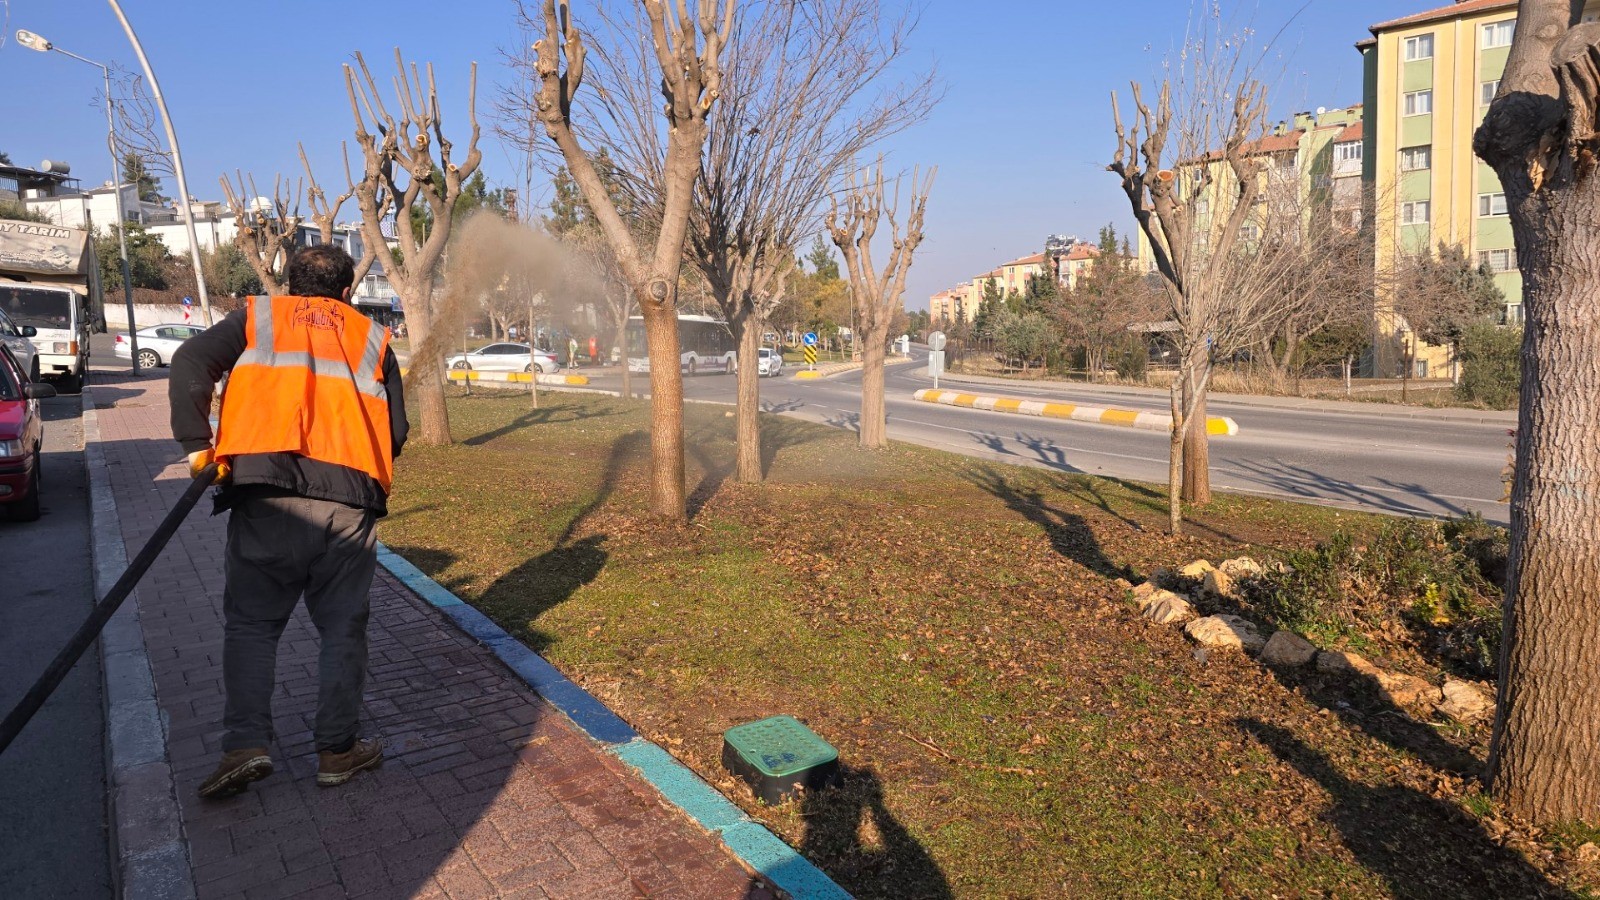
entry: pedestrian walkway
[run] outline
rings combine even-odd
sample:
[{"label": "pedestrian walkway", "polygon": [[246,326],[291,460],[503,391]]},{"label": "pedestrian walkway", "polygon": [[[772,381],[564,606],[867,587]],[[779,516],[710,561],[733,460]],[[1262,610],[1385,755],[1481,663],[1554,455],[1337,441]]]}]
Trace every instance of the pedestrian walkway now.
[{"label": "pedestrian walkway", "polygon": [[[194,790],[218,760],[221,731],[222,566],[225,516],[212,517],[207,497],[154,565],[137,593],[138,617],[165,729],[170,781],[145,776],[117,786],[116,836],[125,857],[161,840],[160,804],[175,805],[195,896],[209,898],[338,897],[574,897],[771,898],[772,890],[744,869],[721,841],[662,800],[649,783],[600,748],[490,653],[381,568],[372,591],[370,673],[365,696],[364,728],[387,743],[385,764],[339,789],[318,789],[311,731],[317,693],[317,636],[302,608],[286,631],[279,651],[274,774],[235,799],[202,803]],[[182,454],[170,437],[165,378],[130,379],[125,373],[96,372],[92,394],[104,458],[129,558],[136,552],[189,482]],[[184,896],[191,886],[175,883],[161,896]]]}]

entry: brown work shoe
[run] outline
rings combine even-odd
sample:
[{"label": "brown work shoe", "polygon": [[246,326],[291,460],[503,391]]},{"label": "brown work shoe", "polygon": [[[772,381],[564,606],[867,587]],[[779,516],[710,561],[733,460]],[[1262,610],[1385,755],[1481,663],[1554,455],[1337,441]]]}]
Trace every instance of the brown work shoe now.
[{"label": "brown work shoe", "polygon": [[321,788],[341,785],[350,780],[357,772],[382,765],[382,744],[380,740],[363,738],[357,740],[349,750],[342,753],[319,751],[319,764],[317,783]]},{"label": "brown work shoe", "polygon": [[235,795],[245,790],[249,783],[265,778],[273,772],[273,764],[266,747],[230,751],[224,754],[218,768],[200,785],[198,792],[200,797],[206,799],[219,799]]}]

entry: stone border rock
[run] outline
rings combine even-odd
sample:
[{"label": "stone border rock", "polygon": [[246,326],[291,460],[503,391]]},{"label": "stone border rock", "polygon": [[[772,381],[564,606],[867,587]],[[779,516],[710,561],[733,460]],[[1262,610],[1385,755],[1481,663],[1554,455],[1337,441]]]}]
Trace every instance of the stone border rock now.
[{"label": "stone border rock", "polygon": [[[1322,650],[1301,635],[1283,629],[1263,635],[1254,623],[1238,615],[1222,614],[1199,617],[1195,606],[1202,595],[1218,599],[1235,599],[1240,582],[1261,576],[1266,570],[1250,557],[1238,557],[1215,565],[1204,559],[1196,560],[1176,571],[1156,569],[1144,583],[1136,586],[1123,582],[1138,613],[1155,624],[1183,627],[1184,634],[1201,648],[1198,653],[1232,649],[1253,656],[1259,663],[1270,668],[1290,670],[1312,664],[1322,673],[1370,678],[1385,698],[1398,707],[1438,712],[1460,723],[1476,723],[1493,715],[1495,699],[1492,687],[1446,675],[1441,686],[1414,675],[1385,670],[1355,652]],[[1188,593],[1181,589],[1198,581],[1201,585]]]}]

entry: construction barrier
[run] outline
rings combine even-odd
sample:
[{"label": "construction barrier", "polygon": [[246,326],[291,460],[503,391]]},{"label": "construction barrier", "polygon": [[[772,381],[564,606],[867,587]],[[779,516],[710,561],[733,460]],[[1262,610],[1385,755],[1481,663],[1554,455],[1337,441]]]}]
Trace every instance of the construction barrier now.
[{"label": "construction barrier", "polygon": [[[1172,421],[1170,415],[1136,410],[1086,406],[1073,404],[980,395],[947,390],[921,389],[914,394],[916,400],[961,407],[1140,428],[1168,432]],[[1229,417],[1207,417],[1206,433],[1219,436],[1229,436],[1238,434],[1238,424]]]}]

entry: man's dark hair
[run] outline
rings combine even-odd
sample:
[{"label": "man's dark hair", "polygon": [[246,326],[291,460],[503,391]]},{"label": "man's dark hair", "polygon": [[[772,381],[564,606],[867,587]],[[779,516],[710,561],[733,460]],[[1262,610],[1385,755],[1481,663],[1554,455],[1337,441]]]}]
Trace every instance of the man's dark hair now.
[{"label": "man's dark hair", "polygon": [[346,251],[331,243],[298,250],[289,260],[286,273],[290,293],[295,296],[320,297],[343,300],[344,291],[353,285],[354,273],[354,261]]}]

